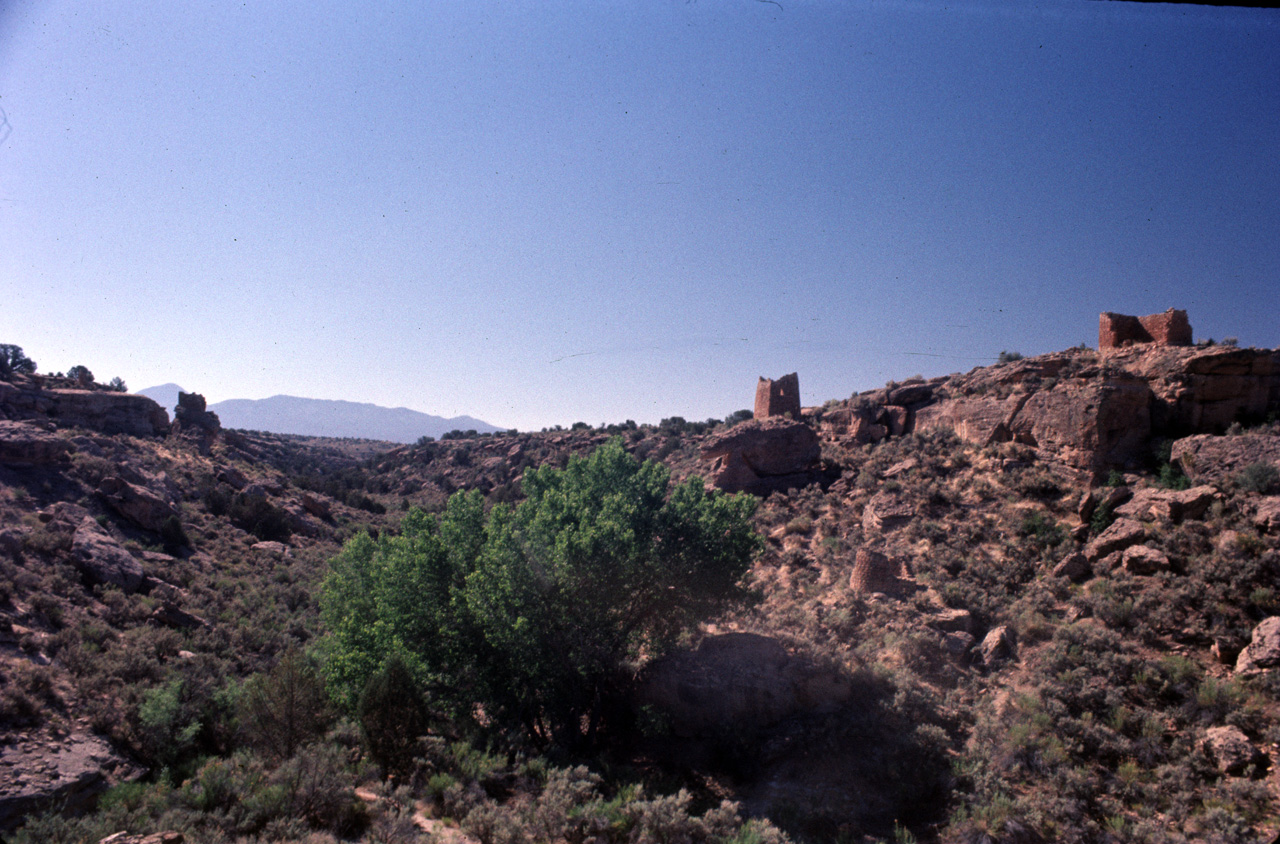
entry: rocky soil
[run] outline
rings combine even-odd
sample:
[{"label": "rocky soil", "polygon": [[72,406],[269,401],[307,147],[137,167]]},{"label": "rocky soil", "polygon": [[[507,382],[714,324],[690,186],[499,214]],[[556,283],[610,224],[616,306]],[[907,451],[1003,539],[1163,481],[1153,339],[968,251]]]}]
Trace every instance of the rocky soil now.
[{"label": "rocky soil", "polygon": [[[139,402],[64,396],[29,379],[0,385],[0,765],[0,825],[11,827],[50,806],[74,806],[125,781],[159,777],[181,741],[214,755],[235,744],[218,730],[213,705],[230,683],[271,667],[288,647],[312,643],[320,629],[313,596],[328,559],[358,530],[393,531],[407,507],[438,510],[456,489],[480,489],[492,503],[518,500],[523,469],[583,454],[616,435],[632,453],[763,499],[755,519],[768,544],[750,575],[758,602],[708,624],[686,650],[636,669],[639,736],[619,752],[636,770],[677,780],[710,800],[728,796],[808,840],[869,840],[907,835],[942,841],[1269,841],[1275,839],[1280,756],[1280,429],[1266,418],[1280,407],[1276,351],[1136,346],[1103,354],[1080,348],[939,379],[907,381],[803,410],[801,419],[715,425],[683,422],[494,435],[399,446],[164,426]],[[438,824],[448,817],[439,801],[424,809]]]}]

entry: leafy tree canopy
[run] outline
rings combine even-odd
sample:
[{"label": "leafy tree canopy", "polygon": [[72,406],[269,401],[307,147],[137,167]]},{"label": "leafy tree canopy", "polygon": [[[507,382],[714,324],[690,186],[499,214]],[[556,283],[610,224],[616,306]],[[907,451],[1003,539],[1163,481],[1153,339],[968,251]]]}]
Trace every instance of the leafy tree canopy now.
[{"label": "leafy tree canopy", "polygon": [[36,373],[36,363],[24,354],[23,349],[19,346],[11,344],[0,344],[0,377],[6,377],[14,373],[31,374]]},{"label": "leafy tree canopy", "polygon": [[659,463],[637,461],[616,438],[585,458],[573,457],[564,470],[547,466],[526,472],[522,483],[526,498],[516,509],[497,504],[486,516],[480,492],[456,492],[438,518],[414,508],[404,517],[399,536],[356,536],[335,559],[321,592],[321,613],[330,632],[322,646],[331,690],[353,712],[366,685],[394,654],[433,701],[465,717],[479,704],[487,722],[524,731],[533,739],[571,744],[592,740],[611,701],[626,688],[639,662],[663,653],[692,625],[743,597],[739,583],[761,543],[750,522],[756,500],[707,491],[696,477],[669,490],[669,471]]}]

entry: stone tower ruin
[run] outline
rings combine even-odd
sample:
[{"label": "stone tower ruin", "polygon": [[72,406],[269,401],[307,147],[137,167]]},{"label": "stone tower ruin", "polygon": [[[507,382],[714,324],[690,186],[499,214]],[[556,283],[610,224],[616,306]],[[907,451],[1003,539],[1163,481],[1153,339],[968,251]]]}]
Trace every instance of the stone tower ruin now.
[{"label": "stone tower ruin", "polygon": [[792,373],[775,380],[771,380],[761,377],[758,382],[754,407],[754,418],[758,420],[774,417],[790,415],[792,419],[799,420],[801,413],[797,373]]},{"label": "stone tower ruin", "polygon": [[1098,350],[1127,347],[1139,343],[1152,343],[1162,346],[1188,346],[1192,344],[1192,330],[1185,311],[1171,308],[1164,312],[1140,317],[1106,312],[1100,313]]}]

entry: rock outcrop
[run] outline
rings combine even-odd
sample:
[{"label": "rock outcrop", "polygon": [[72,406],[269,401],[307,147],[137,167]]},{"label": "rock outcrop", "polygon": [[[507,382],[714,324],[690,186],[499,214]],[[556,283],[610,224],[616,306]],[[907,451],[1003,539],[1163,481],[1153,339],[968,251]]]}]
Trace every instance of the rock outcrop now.
[{"label": "rock outcrop", "polygon": [[114,585],[127,593],[136,592],[143,583],[144,573],[141,564],[91,517],[85,516],[77,527],[73,536],[72,553],[76,565],[90,582]]},{"label": "rock outcrop", "polygon": [[1188,477],[1199,482],[1221,485],[1251,464],[1257,462],[1265,462],[1280,466],[1280,438],[1273,430],[1245,431],[1236,436],[1198,435],[1182,438],[1173,443],[1171,449],[1171,461],[1177,463]]},{"label": "rock outcrop", "polygon": [[165,433],[169,426],[168,414],[155,401],[145,396],[108,391],[98,391],[59,389],[50,391],[54,401],[52,416],[59,425],[82,427],[108,434],[124,434],[136,436],[157,436]]},{"label": "rock outcrop", "polygon": [[1098,349],[1102,350],[1125,347],[1140,343],[1152,343],[1164,346],[1189,346],[1192,342],[1192,330],[1185,311],[1170,308],[1162,313],[1138,317],[1107,312],[1100,314]]},{"label": "rock outcrop", "polygon": [[0,419],[54,421],[61,427],[81,427],[107,434],[121,434],[150,437],[166,434],[169,428],[168,413],[149,397],[103,389],[97,390],[61,388],[46,389],[39,376],[15,376],[11,382],[0,382]]},{"label": "rock outcrop", "polygon": [[67,460],[74,448],[67,440],[29,423],[0,420],[0,464],[12,466],[33,466],[61,462]]},{"label": "rock outcrop", "polygon": [[100,737],[78,730],[58,740],[12,737],[0,746],[0,769],[5,773],[0,778],[0,829],[8,829],[21,822],[24,817],[56,806],[67,811],[83,807],[113,784],[138,777],[142,772],[129,763]]},{"label": "rock outcrop", "polygon": [[103,479],[99,484],[98,493],[109,507],[139,527],[152,532],[159,532],[167,519],[178,514],[176,509],[160,495],[147,488],[127,481],[120,477],[112,476]]},{"label": "rock outcrop", "polygon": [[779,418],[771,418],[741,423],[708,439],[701,449],[701,460],[709,464],[708,483],[727,492],[743,491],[760,494],[816,482],[823,478],[819,463],[821,449],[817,436],[806,423]]},{"label": "rock outcrop", "polygon": [[1240,653],[1235,669],[1236,674],[1254,673],[1266,669],[1280,667],[1280,616],[1274,616],[1266,619],[1257,625],[1253,631],[1251,641]]},{"label": "rock outcrop", "polygon": [[797,373],[792,373],[775,380],[771,380],[761,377],[758,382],[754,406],[754,419],[759,420],[787,415],[794,420],[800,420],[801,412]]},{"label": "rock outcrop", "polygon": [[180,435],[196,441],[202,454],[208,454],[213,443],[221,429],[221,423],[216,413],[208,410],[205,398],[202,394],[179,392],[178,404],[175,410],[175,416],[171,431],[174,435]]},{"label": "rock outcrop", "polygon": [[1155,340],[1108,348],[1104,355],[1089,349],[1076,349],[975,369],[965,374],[898,385],[863,393],[837,406],[805,410],[826,438],[837,444],[864,444],[915,432],[950,431],[969,443],[984,445],[1013,441],[1036,448],[1041,454],[1086,471],[1099,481],[1110,469],[1141,465],[1150,458],[1149,448],[1152,437],[1176,438],[1194,434],[1220,433],[1237,421],[1259,420],[1280,409],[1280,350],[1165,344],[1180,341],[1178,312],[1147,318]]}]

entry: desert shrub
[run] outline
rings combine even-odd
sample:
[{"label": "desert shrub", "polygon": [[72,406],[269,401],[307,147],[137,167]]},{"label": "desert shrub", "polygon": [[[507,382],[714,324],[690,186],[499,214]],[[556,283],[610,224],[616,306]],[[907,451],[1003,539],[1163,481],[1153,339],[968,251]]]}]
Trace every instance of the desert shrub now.
[{"label": "desert shrub", "polygon": [[175,554],[183,548],[190,546],[190,541],[180,520],[176,515],[169,515],[162,524],[159,533],[165,549],[169,554]]},{"label": "desert shrub", "polygon": [[387,660],[380,671],[371,677],[358,703],[358,717],[366,743],[373,758],[390,771],[402,771],[407,769],[412,761],[419,737],[426,733],[428,725],[428,710],[417,684],[399,656],[393,653]]},{"label": "desert shrub", "polygon": [[333,719],[322,679],[303,654],[297,648],[290,648],[280,659],[270,672],[253,676],[243,684],[238,701],[241,728],[251,745],[277,758],[290,758],[301,745],[322,735]]},{"label": "desert shrub", "polygon": [[1104,531],[1114,523],[1117,517],[1112,508],[1106,501],[1099,503],[1095,508],[1090,520],[1089,527],[1090,534],[1096,536]]},{"label": "desert shrub", "polygon": [[170,766],[185,759],[193,749],[203,726],[195,717],[189,700],[184,700],[182,680],[176,679],[147,691],[139,705],[137,714],[144,749],[152,760],[163,766]]},{"label": "desert shrub", "polygon": [[1236,475],[1234,479],[1239,488],[1245,491],[1263,494],[1270,494],[1280,490],[1280,473],[1275,464],[1263,461],[1258,461],[1247,466]]},{"label": "desert shrub", "polygon": [[49,556],[69,552],[73,543],[73,534],[71,530],[63,528],[53,523],[40,525],[25,535],[22,541],[24,550],[45,556]]},{"label": "desert shrub", "polygon": [[1020,352],[1003,350],[997,355],[996,362],[998,364],[1003,364],[1022,360],[1024,357]]},{"label": "desert shrub", "polygon": [[1041,552],[1055,548],[1062,544],[1066,538],[1066,531],[1053,518],[1038,510],[1026,512],[1018,526],[1017,533],[1031,546]]}]

